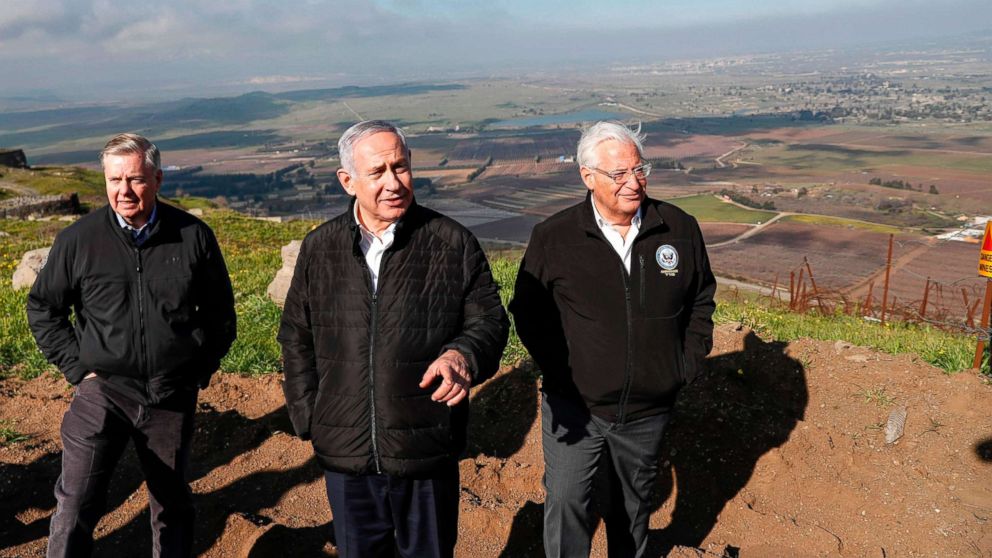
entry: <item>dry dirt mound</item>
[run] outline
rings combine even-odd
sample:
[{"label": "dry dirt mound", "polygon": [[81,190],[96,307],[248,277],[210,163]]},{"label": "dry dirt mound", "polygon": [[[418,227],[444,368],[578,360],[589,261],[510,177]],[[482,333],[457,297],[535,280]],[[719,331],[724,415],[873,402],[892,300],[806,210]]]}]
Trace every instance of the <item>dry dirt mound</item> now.
[{"label": "dry dirt mound", "polygon": [[[948,376],[910,356],[891,356],[841,343],[801,340],[787,344],[765,342],[752,333],[722,326],[704,378],[684,392],[666,438],[665,459],[655,493],[658,508],[651,518],[651,555],[771,557],[786,556],[992,556],[992,387],[971,372]],[[193,473],[198,509],[197,553],[207,556],[333,555],[328,539],[332,517],[309,446],[290,435],[278,377],[251,379],[221,374],[201,396]],[[463,485],[458,556],[541,556],[542,470],[536,379],[528,368],[509,369],[474,391],[470,449],[460,466]],[[0,381],[0,419],[16,421],[16,429],[32,438],[0,449],[0,556],[42,556],[59,465],[58,424],[72,397],[62,380],[42,378],[31,381]],[[146,497],[134,458],[122,461],[109,498],[109,513],[98,526],[97,556],[146,556],[150,547]],[[891,411],[906,409],[904,435],[893,444],[885,444],[886,424]],[[602,528],[596,535],[594,556],[606,556]]]}]

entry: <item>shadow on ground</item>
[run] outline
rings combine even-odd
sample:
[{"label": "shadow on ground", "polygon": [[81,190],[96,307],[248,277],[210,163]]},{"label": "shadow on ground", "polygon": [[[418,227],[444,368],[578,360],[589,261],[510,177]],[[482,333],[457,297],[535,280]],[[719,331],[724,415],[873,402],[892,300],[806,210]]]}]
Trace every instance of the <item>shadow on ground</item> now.
[{"label": "shadow on ground", "polygon": [[[786,342],[763,342],[752,332],[745,337],[743,350],[706,359],[703,375],[680,394],[673,418],[665,435],[661,468],[653,496],[655,510],[676,493],[671,523],[664,528],[652,530],[649,535],[647,556],[664,556],[678,546],[698,547],[714,527],[720,511],[748,482],[760,457],[785,442],[798,422],[803,419],[809,396],[804,368],[801,363],[785,354]],[[543,556],[542,535],[543,504],[529,502],[516,514],[502,558]],[[595,498],[608,521],[606,526],[617,525],[608,512],[610,478],[604,475],[597,484],[600,492]]]}]

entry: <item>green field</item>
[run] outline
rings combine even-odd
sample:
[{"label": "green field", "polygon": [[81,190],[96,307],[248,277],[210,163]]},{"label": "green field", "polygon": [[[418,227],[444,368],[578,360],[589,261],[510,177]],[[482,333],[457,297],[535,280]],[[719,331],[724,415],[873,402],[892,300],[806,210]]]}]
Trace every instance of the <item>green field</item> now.
[{"label": "green field", "polygon": [[692,196],[673,198],[665,200],[679,207],[695,217],[699,222],[716,222],[750,224],[758,224],[766,221],[775,216],[777,212],[747,209],[725,202],[710,194],[701,194]]},{"label": "green field", "polygon": [[813,225],[819,225],[850,228],[889,234],[897,234],[902,232],[899,228],[892,226],[836,217],[821,215],[791,215],[784,217],[781,221],[802,223]]},{"label": "green field", "polygon": [[41,195],[59,195],[63,193],[74,192],[78,194],[81,201],[97,202],[106,200],[106,189],[104,177],[101,172],[75,167],[54,167],[37,167],[30,169],[4,169],[2,179],[30,189]]}]

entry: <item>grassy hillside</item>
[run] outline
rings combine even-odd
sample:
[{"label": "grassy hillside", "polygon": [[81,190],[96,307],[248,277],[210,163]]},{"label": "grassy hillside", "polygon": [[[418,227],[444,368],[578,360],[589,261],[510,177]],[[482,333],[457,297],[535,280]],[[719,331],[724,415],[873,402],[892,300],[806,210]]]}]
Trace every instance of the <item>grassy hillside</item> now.
[{"label": "grassy hillside", "polygon": [[675,205],[692,215],[700,222],[714,222],[756,224],[766,221],[775,216],[777,212],[747,209],[721,200],[710,194],[702,194],[668,199],[666,201]]},{"label": "grassy hillside", "polygon": [[[281,310],[265,296],[265,289],[281,265],[280,248],[290,240],[302,238],[316,223],[305,221],[278,223],[257,220],[226,210],[208,210],[205,219],[214,229],[225,255],[236,294],[238,318],[238,339],[222,365],[223,371],[254,375],[280,371],[280,349],[275,339]],[[974,345],[973,338],[910,325],[889,325],[885,327],[844,316],[797,315],[749,301],[729,300],[720,302],[715,319],[719,323],[740,323],[753,328],[772,338],[786,340],[807,337],[822,339],[841,339],[893,353],[914,352],[926,361],[947,371],[954,371],[970,366]],[[65,223],[54,221],[30,221],[0,220],[0,259],[0,332],[0,376],[32,377],[51,369],[37,350],[27,326],[25,312],[26,291],[11,289],[11,276],[24,251],[49,244]],[[512,297],[518,260],[498,256],[492,262],[495,277],[501,286],[504,303]],[[504,363],[515,362],[527,354],[514,332],[504,355]]]},{"label": "grassy hillside", "polygon": [[[101,172],[77,167],[51,166],[53,167],[35,167],[30,169],[0,168],[0,191],[9,197],[21,195],[27,192],[33,192],[39,195],[58,195],[64,193],[74,192],[78,194],[81,202],[93,205],[106,203],[105,181]],[[10,183],[14,187],[2,188],[2,182]]]}]

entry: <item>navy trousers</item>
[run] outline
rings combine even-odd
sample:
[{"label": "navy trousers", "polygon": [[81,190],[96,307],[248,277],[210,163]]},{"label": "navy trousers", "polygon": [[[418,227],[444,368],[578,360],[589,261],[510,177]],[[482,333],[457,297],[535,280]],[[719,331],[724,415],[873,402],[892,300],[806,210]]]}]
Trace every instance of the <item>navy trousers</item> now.
[{"label": "navy trousers", "polygon": [[152,555],[156,557],[187,557],[192,555],[194,512],[191,492],[187,481],[189,457],[197,396],[196,391],[181,392],[154,406],[143,405],[117,392],[98,377],[85,380],[77,386],[74,398],[62,422],[61,437],[63,446],[62,469],[55,490],[57,505],[51,524],[47,554],[49,558],[89,556],[92,552],[94,528],[105,512],[107,492],[116,465],[129,441],[133,441],[147,484],[152,531]]},{"label": "navy trousers", "polygon": [[658,464],[663,431],[670,418],[670,414],[660,414],[619,424],[609,422],[589,413],[585,406],[551,394],[542,394],[542,440],[545,464],[544,484],[546,492],[544,523],[544,544],[547,557],[589,557],[596,519],[593,507],[593,487],[600,466],[610,467],[609,475],[611,482],[608,508],[601,511],[606,524],[608,553],[610,557],[642,557],[646,551],[649,518],[652,511],[650,499],[651,489],[659,470]]},{"label": "navy trousers", "polygon": [[406,558],[449,558],[453,556],[457,535],[458,508],[460,491],[457,464],[453,463],[431,478],[423,479],[402,478],[389,475],[353,475],[324,471],[338,553],[341,558],[392,558],[397,555]]}]

